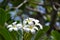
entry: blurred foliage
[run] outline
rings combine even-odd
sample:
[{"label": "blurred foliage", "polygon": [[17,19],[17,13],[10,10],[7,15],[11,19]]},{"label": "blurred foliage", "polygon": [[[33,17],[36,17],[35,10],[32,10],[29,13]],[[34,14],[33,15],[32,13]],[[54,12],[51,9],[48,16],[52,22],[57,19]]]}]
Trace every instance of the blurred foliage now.
[{"label": "blurred foliage", "polygon": [[0,35],[2,35],[2,39],[7,40],[13,40],[13,39],[10,34],[4,27],[0,26]]},{"label": "blurred foliage", "polygon": [[[51,32],[50,36],[47,36],[47,32],[49,29],[51,27],[49,25],[47,26],[45,25],[46,23],[51,21],[51,18],[52,18],[51,15],[53,11],[53,9],[50,2],[50,0],[42,0],[44,3],[43,3],[44,5],[41,5],[42,6],[45,8],[46,11],[46,13],[43,14],[43,13],[40,12],[38,9],[37,10],[31,10],[31,7],[33,9],[37,8],[37,6],[40,6],[40,4],[39,4],[41,2],[41,0],[27,0],[27,2],[21,6],[19,9],[14,9],[14,7],[17,7],[19,4],[21,4],[24,0],[4,0],[0,3],[0,40],[22,40],[22,35],[24,39],[23,40],[60,40],[60,37],[59,36],[60,36],[60,32],[58,32],[58,29],[56,29],[55,30],[54,29]],[[38,30],[38,32],[35,34],[33,35],[28,33],[23,33],[23,34],[21,33],[21,31],[15,32],[15,31],[9,32],[6,27],[6,29],[5,22],[7,22],[8,24],[11,24],[13,22],[18,20],[14,20],[16,17],[14,17],[14,19],[11,19],[11,15],[10,14],[11,11],[15,11],[16,10],[16,15],[20,17],[21,20],[23,20],[24,17],[26,17],[26,15],[29,16],[26,18],[33,16],[34,18],[36,18],[40,20],[40,23],[43,23],[42,21],[44,19],[44,25],[43,25],[43,30],[40,29],[40,30]],[[54,22],[59,22],[59,24],[60,24],[60,10],[59,11],[57,11],[58,16],[57,16],[58,20]],[[54,2],[56,2],[60,4],[60,0],[53,0]],[[12,4],[12,8],[10,8],[10,6],[8,6],[8,3],[11,3]],[[27,9],[26,6],[30,7],[30,9]],[[55,26],[56,26],[56,28],[57,28],[57,26],[60,27],[60,25],[59,26],[55,23],[56,24]],[[56,4],[55,6],[57,6],[56,8],[60,8],[60,7],[57,6]],[[23,14],[26,14],[25,16],[22,16]],[[45,18],[42,17],[45,16]],[[37,18],[37,16],[39,17]],[[50,36],[52,36],[52,38]],[[31,14],[30,14],[31,11]],[[41,15],[43,15],[41,16]],[[47,18],[45,19],[45,18]],[[38,4],[38,5],[37,4]],[[48,4],[48,5],[47,5]],[[27,11],[26,11],[27,10]],[[13,14],[13,13],[12,13]],[[38,15],[37,15],[38,14]],[[35,16],[35,17],[34,17]],[[20,21],[20,20],[19,21]],[[54,21],[54,20],[53,20]],[[59,30],[60,31],[60,30]],[[46,36],[45,35],[46,35]],[[44,37],[44,38],[43,38]]]},{"label": "blurred foliage", "polygon": [[60,36],[59,38],[60,34],[59,32],[55,30],[54,32],[54,29],[51,33],[54,39],[55,40],[60,40]]},{"label": "blurred foliage", "polygon": [[[43,36],[47,31],[48,31],[49,27],[44,27],[43,30],[39,30],[36,35],[34,39],[35,40],[37,40]],[[41,40],[42,39],[40,39],[40,40]]]},{"label": "blurred foliage", "polygon": [[[2,27],[7,19],[6,17],[7,15],[7,14],[1,7],[0,9],[0,25],[2,25]],[[2,17],[2,15],[3,15],[3,16]]]}]

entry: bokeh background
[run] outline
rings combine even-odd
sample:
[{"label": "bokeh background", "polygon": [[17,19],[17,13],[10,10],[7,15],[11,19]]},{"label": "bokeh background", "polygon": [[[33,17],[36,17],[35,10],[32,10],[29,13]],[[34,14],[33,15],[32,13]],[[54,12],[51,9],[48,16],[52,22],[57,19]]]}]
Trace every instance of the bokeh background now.
[{"label": "bokeh background", "polygon": [[[5,22],[7,22],[8,24],[11,24],[12,22],[17,21],[19,22],[19,21],[22,21],[24,19],[28,18],[28,17],[35,18],[35,19],[38,19],[45,29],[44,29],[44,33],[42,34],[42,31],[40,31],[40,33],[39,33],[40,35],[39,35],[37,40],[39,39],[39,40],[60,40],[60,0],[0,0],[0,40],[17,40],[17,37],[14,36],[17,35],[17,33],[14,34],[14,31],[11,33],[8,31],[8,29],[5,27]],[[18,7],[22,2],[23,4],[21,5],[21,7]],[[27,1],[27,2],[23,3],[24,1]],[[46,28],[49,30],[46,30]],[[47,27],[45,28],[45,27]],[[10,36],[10,35],[12,35]],[[10,39],[10,38],[12,38]],[[46,31],[45,31],[46,30]],[[14,34],[14,35],[13,34]],[[41,35],[42,34],[42,35]],[[37,36],[36,36],[37,37]],[[15,39],[16,38],[16,39]]]}]

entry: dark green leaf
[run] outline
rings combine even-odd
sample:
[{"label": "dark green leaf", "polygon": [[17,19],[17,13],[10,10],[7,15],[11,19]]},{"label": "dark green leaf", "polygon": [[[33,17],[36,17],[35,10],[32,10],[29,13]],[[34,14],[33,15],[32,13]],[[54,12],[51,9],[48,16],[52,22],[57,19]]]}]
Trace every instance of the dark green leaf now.
[{"label": "dark green leaf", "polygon": [[0,10],[0,25],[2,25],[3,26],[5,22],[5,18],[6,16],[5,12],[1,7]]},{"label": "dark green leaf", "polygon": [[60,40],[60,33],[56,31],[53,30],[51,33],[54,38],[54,40]]},{"label": "dark green leaf", "polygon": [[5,40],[13,40],[13,39],[10,34],[6,29],[7,28],[0,27],[0,34],[4,39]]},{"label": "dark green leaf", "polygon": [[40,29],[35,36],[34,40],[37,40],[48,31],[49,27],[44,27],[43,30]]}]

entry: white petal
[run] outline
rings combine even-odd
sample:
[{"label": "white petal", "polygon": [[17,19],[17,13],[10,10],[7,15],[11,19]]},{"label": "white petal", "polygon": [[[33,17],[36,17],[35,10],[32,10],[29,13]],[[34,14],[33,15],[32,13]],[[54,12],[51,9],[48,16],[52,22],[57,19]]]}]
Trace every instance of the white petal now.
[{"label": "white petal", "polygon": [[26,24],[27,21],[25,20],[22,22]]},{"label": "white petal", "polygon": [[11,24],[16,25],[17,22],[14,22]]},{"label": "white petal", "polygon": [[24,25],[24,28],[28,28],[30,26],[28,25]]},{"label": "white petal", "polygon": [[35,20],[35,23],[39,23],[39,20]]},{"label": "white petal", "polygon": [[35,34],[35,30],[33,28],[31,31],[32,34]]},{"label": "white petal", "polygon": [[13,27],[14,31],[18,31],[18,28],[14,28]]},{"label": "white petal", "polygon": [[33,24],[32,20],[34,19],[32,18],[28,18],[24,20],[23,23],[26,24],[28,22],[29,25]]},{"label": "white petal", "polygon": [[9,31],[12,31],[13,29],[14,28],[9,28]]},{"label": "white petal", "polygon": [[32,22],[36,20],[34,18],[30,18],[28,19]]},{"label": "white petal", "polygon": [[33,25],[33,22],[30,22],[27,24],[32,25]]},{"label": "white petal", "polygon": [[40,29],[43,29],[42,25],[40,23],[36,24],[40,26]]},{"label": "white petal", "polygon": [[22,24],[17,24],[18,25],[16,25],[18,29],[19,27],[19,29],[23,27]]},{"label": "white petal", "polygon": [[35,22],[35,25],[40,25],[40,23],[39,22]]},{"label": "white petal", "polygon": [[33,18],[29,18],[30,20],[35,22],[39,22],[39,20]]},{"label": "white petal", "polygon": [[7,28],[11,28],[12,26],[13,25],[8,25]]},{"label": "white petal", "polygon": [[28,28],[24,28],[23,27],[24,31],[29,32],[31,30]]},{"label": "white petal", "polygon": [[25,20],[23,21],[23,25],[27,25],[25,24],[29,21]]},{"label": "white petal", "polygon": [[36,27],[32,27],[37,30],[39,29]]},{"label": "white petal", "polygon": [[43,29],[42,25],[40,23],[40,29]]},{"label": "white petal", "polygon": [[5,22],[5,26],[8,26],[8,23]]},{"label": "white petal", "polygon": [[32,20],[34,18],[29,18],[27,19]]}]

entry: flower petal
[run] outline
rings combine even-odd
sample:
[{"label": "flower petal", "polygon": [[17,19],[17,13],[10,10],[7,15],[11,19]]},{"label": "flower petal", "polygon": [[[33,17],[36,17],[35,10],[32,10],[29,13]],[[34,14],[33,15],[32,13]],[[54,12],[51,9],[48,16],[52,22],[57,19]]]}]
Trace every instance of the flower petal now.
[{"label": "flower petal", "polygon": [[24,25],[24,28],[29,28],[29,25]]},{"label": "flower petal", "polygon": [[7,28],[11,28],[12,26],[13,25],[8,25]]},{"label": "flower petal", "polygon": [[33,29],[31,31],[32,34],[35,34],[36,31]]},{"label": "flower petal", "polygon": [[14,31],[18,31],[18,28],[14,28],[13,27]]},{"label": "flower petal", "polygon": [[9,28],[10,33],[13,29],[14,28]]},{"label": "flower petal", "polygon": [[11,24],[16,25],[17,22],[14,22]]},{"label": "flower petal", "polygon": [[40,29],[43,29],[42,25],[40,23],[36,24],[40,26]]},{"label": "flower petal", "polygon": [[31,30],[28,28],[24,28],[23,27],[24,31],[29,32]]},{"label": "flower petal", "polygon": [[37,26],[36,28],[35,26],[34,29],[38,30]]},{"label": "flower petal", "polygon": [[22,24],[18,24],[16,25],[18,29],[21,29],[23,27]]}]

